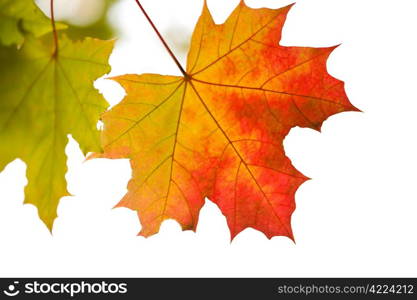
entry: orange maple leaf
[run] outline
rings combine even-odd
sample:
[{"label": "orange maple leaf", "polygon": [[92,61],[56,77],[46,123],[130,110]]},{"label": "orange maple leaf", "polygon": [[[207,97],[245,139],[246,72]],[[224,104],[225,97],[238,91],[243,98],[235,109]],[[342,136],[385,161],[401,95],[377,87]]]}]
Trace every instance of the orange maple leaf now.
[{"label": "orange maple leaf", "polygon": [[269,238],[280,235],[292,238],[291,215],[295,208],[294,196],[297,189],[307,178],[294,168],[285,154],[282,142],[292,127],[299,126],[319,130],[323,121],[330,116],[340,112],[357,110],[350,103],[344,91],[343,83],[326,73],[326,60],[334,48],[283,47],[278,44],[289,6],[279,9],[250,9],[242,1],[223,25],[215,25],[206,3],[194,31],[188,56],[187,67],[183,77],[151,74],[119,76],[113,79],[125,88],[127,95],[121,102],[103,115],[104,128],[102,139],[104,153],[96,156],[111,158],[130,158],[133,176],[128,185],[128,192],[118,205],[137,211],[142,224],[141,235],[148,236],[157,233],[163,220],[171,218],[179,222],[183,229],[195,230],[205,197],[216,203],[226,218],[233,238],[245,228],[251,227],[261,231]]}]

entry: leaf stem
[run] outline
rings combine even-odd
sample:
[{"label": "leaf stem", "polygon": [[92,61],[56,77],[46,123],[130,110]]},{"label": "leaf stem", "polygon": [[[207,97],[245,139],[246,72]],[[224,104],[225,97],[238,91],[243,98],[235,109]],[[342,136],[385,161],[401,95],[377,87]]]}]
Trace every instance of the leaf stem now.
[{"label": "leaf stem", "polygon": [[55,48],[53,54],[54,57],[57,57],[58,51],[58,38],[55,21],[54,12],[54,0],[50,0],[50,7],[51,21],[53,33],[54,38],[54,42]]},{"label": "leaf stem", "polygon": [[[177,66],[183,75],[187,78],[189,77],[188,75],[168,45],[154,24],[141,4],[139,0],[135,0],[137,4],[146,18],[149,23],[152,27],[162,43],[169,54],[174,61]],[[50,0],[52,1],[54,0]]]}]

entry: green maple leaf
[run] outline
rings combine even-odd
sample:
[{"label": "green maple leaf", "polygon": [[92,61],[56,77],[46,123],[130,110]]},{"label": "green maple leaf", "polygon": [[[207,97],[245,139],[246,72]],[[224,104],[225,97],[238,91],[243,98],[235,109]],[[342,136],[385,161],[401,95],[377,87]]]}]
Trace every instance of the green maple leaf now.
[{"label": "green maple leaf", "polygon": [[[50,21],[35,4],[32,0],[0,0],[0,44],[7,45],[17,44],[19,45],[23,43],[24,39],[24,32],[31,33],[37,37],[49,32],[52,30]],[[57,28],[60,29],[66,28],[66,25],[57,23]]]},{"label": "green maple leaf", "polygon": [[56,216],[57,206],[60,198],[69,194],[66,187],[65,174],[67,170],[65,148],[70,133],[78,142],[84,153],[101,150],[97,122],[101,113],[106,110],[108,103],[93,87],[94,80],[110,71],[110,67],[107,62],[113,47],[113,41],[104,41],[88,38],[80,42],[73,42],[64,35],[59,35],[59,47],[56,53],[52,34],[48,34],[36,40],[33,36],[27,36],[21,49],[17,51],[11,47],[0,47],[0,64],[2,68],[0,79],[0,157],[0,171],[10,162],[17,158],[22,159],[27,165],[28,184],[25,189],[25,203],[31,203],[38,207],[39,215],[50,230]]}]

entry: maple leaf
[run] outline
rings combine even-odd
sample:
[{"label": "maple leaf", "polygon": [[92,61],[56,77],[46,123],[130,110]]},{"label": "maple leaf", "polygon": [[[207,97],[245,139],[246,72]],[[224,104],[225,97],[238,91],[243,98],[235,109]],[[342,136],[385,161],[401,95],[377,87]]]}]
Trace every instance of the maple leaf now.
[{"label": "maple leaf", "polygon": [[[24,33],[30,33],[38,37],[51,31],[52,31],[50,21],[35,4],[32,0],[2,0],[0,4],[0,43],[7,46],[14,44],[20,45],[24,42]],[[59,23],[56,24],[57,29],[62,29],[67,27],[66,25]]]},{"label": "maple leaf", "polygon": [[292,127],[299,126],[319,130],[323,121],[330,116],[340,112],[356,110],[350,103],[344,91],[343,83],[326,73],[326,60],[334,48],[279,47],[283,25],[291,5],[280,9],[250,9],[242,1],[223,25],[215,25],[206,3],[194,31],[183,77],[151,74],[119,76],[113,79],[125,88],[127,95],[121,102],[103,115],[104,129],[102,135],[103,153],[95,156],[110,158],[130,158],[133,174],[128,186],[128,192],[118,205],[137,211],[142,224],[140,235],[147,236],[157,233],[163,220],[171,218],[179,222],[183,229],[196,230],[200,210],[206,197],[216,203],[226,218],[233,238],[245,228],[251,227],[261,231],[269,238],[279,235],[293,238],[290,219],[295,207],[294,195],[297,189],[307,178],[294,168],[285,154],[282,142]]},{"label": "maple leaf", "polygon": [[101,151],[99,132],[96,125],[100,114],[109,106],[104,99],[93,87],[94,80],[110,71],[107,61],[113,46],[113,41],[104,41],[88,38],[79,42],[73,42],[64,35],[59,35],[59,49],[55,51],[53,34],[48,34],[36,40],[33,36],[25,36],[25,42],[19,51],[10,47],[0,47],[0,64],[2,68],[2,76],[0,76],[0,141],[0,172],[10,161],[20,157],[27,165],[28,184],[25,189],[25,202],[37,206],[40,217],[50,230],[55,219],[57,206],[60,198],[69,194],[66,187],[65,174],[67,169],[66,162],[65,147],[68,141],[67,135],[70,134],[78,141],[83,152]]}]

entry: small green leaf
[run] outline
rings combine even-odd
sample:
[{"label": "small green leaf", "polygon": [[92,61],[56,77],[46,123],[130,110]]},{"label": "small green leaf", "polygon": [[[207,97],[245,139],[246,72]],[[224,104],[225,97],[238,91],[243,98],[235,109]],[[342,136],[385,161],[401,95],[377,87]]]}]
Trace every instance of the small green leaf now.
[{"label": "small green leaf", "polygon": [[55,48],[52,34],[47,34],[38,39],[28,34],[21,49],[17,50],[13,47],[0,47],[0,64],[3,70],[0,78],[0,171],[10,162],[17,158],[22,159],[27,165],[28,184],[25,190],[25,202],[37,205],[42,220],[51,229],[55,218],[59,199],[67,194],[65,175],[67,171],[65,149],[70,133],[78,142],[84,153],[101,150],[97,123],[101,113],[106,110],[108,103],[93,87],[94,80],[110,71],[108,59],[113,47],[113,41],[103,41],[89,38],[79,42],[73,42],[64,35],[60,35],[58,53],[54,55]]},{"label": "small green leaf", "polygon": [[[32,0],[2,0],[0,3],[0,44],[6,45],[6,46],[15,44],[18,45],[22,44],[24,40],[24,33],[31,33],[37,37],[52,31],[51,22],[35,4]],[[66,28],[66,25],[57,23],[57,29],[61,29]]]}]

